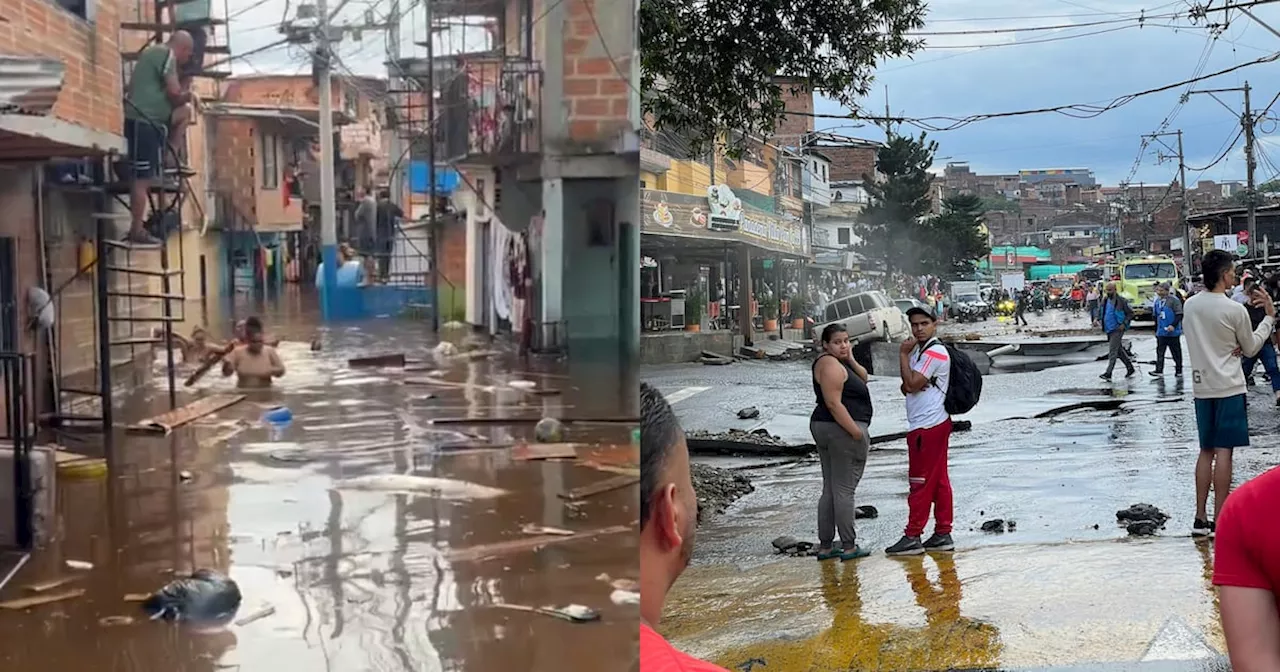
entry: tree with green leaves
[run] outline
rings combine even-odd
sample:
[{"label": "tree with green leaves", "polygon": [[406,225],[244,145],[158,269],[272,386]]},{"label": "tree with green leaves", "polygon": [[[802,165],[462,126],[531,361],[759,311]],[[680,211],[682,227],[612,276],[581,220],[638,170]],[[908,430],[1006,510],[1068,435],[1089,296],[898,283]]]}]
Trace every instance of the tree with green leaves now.
[{"label": "tree with green leaves", "polygon": [[934,176],[929,172],[938,144],[929,140],[924,132],[915,138],[890,132],[886,145],[877,154],[876,167],[883,179],[878,180],[869,175],[863,175],[863,185],[870,197],[870,203],[859,215],[853,230],[860,240],[858,250],[873,267],[879,267],[886,271],[900,271],[914,274],[922,271],[919,261],[922,246],[929,242],[921,236],[920,223],[931,211],[930,190]]},{"label": "tree with green leaves", "polygon": [[975,195],[954,195],[943,201],[941,215],[921,221],[919,239],[927,241],[920,249],[920,262],[928,267],[921,270],[946,278],[968,278],[972,276],[975,262],[989,255],[990,251],[989,240],[982,230],[982,222],[985,211],[982,199]]},{"label": "tree with green leaves", "polygon": [[[880,0],[854,2],[847,0],[640,0],[640,26],[642,108],[653,120],[656,130],[678,131],[689,140],[691,153],[703,152],[719,135],[733,131],[739,143],[742,136],[769,137],[784,115],[784,86],[795,87],[793,92],[819,92],[856,111],[860,100],[869,93],[876,65],[885,60],[914,53],[923,43],[908,34],[924,26],[925,0]],[[785,78],[798,84],[778,84],[778,78]]]}]

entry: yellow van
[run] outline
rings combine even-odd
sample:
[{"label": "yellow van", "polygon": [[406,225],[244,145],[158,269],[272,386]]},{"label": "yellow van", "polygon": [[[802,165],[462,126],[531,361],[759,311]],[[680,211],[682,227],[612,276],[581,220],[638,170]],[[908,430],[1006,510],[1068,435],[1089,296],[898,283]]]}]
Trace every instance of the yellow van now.
[{"label": "yellow van", "polygon": [[1135,314],[1135,319],[1144,320],[1152,320],[1152,306],[1156,293],[1156,286],[1167,281],[1176,290],[1182,289],[1176,261],[1172,257],[1150,255],[1143,257],[1132,257],[1119,262],[1117,292],[1128,300]]}]

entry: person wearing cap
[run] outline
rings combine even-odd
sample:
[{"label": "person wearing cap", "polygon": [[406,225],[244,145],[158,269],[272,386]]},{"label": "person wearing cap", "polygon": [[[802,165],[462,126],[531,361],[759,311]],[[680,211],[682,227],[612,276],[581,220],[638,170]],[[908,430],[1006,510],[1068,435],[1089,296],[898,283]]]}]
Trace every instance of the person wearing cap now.
[{"label": "person wearing cap", "polygon": [[1183,377],[1183,361],[1181,344],[1183,308],[1182,302],[1176,294],[1172,292],[1170,283],[1164,282],[1157,287],[1157,297],[1153,304],[1152,308],[1156,323],[1156,368],[1150,373],[1154,377],[1163,376],[1166,351],[1171,355],[1174,364],[1176,377]]},{"label": "person wearing cap", "polygon": [[[900,389],[906,398],[909,495],[908,500],[908,521],[901,540],[884,550],[890,556],[918,555],[930,551],[953,551],[955,547],[951,534],[953,525],[953,496],[948,473],[948,454],[952,423],[944,405],[950,381],[950,356],[948,350],[936,336],[936,317],[918,306],[906,311],[913,335],[900,346]],[[925,541],[920,540],[932,510],[935,522],[934,534]]]}]

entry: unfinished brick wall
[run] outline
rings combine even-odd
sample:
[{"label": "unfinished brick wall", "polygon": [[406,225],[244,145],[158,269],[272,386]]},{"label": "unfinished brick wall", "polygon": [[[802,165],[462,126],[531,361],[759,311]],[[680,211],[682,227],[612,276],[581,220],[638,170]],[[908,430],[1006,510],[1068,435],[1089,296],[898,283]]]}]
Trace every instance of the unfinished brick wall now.
[{"label": "unfinished brick wall", "polygon": [[874,146],[862,147],[837,147],[823,146],[816,149],[831,159],[829,181],[833,182],[865,179],[864,175],[874,176],[878,149]]},{"label": "unfinished brick wall", "polygon": [[255,187],[257,159],[257,140],[254,121],[246,119],[224,118],[217,121],[215,132],[217,141],[214,151],[216,172],[212,180],[218,193],[229,197],[231,202],[242,216],[249,218],[256,217],[256,194]]},{"label": "unfinished brick wall", "polygon": [[65,66],[64,85],[52,112],[58,117],[98,131],[121,133],[123,121],[121,90],[121,62],[118,42],[120,16],[118,0],[95,0],[96,13],[92,24],[46,0],[0,0],[0,53],[27,56],[45,56],[61,60]]},{"label": "unfinished brick wall", "polygon": [[804,134],[814,131],[814,94],[807,87],[803,87],[799,81],[787,78],[775,78],[775,84],[781,87],[785,110],[796,113],[783,116],[774,131],[771,141],[778,145],[794,147],[799,145]]},{"label": "unfinished brick wall", "polygon": [[[563,109],[567,117],[567,139],[585,149],[596,149],[614,145],[622,133],[634,128],[629,116],[631,89],[630,77],[634,37],[619,38],[630,33],[619,26],[617,6],[605,0],[565,0],[567,8],[563,30],[548,27],[540,32],[542,39],[563,39]],[[543,114],[557,114],[560,110],[546,109]]]}]

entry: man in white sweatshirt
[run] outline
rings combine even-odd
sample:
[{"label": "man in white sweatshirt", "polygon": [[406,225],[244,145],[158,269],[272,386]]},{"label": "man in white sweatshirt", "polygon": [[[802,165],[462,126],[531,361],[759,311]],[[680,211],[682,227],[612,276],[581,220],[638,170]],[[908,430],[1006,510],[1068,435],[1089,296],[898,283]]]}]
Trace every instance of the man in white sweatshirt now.
[{"label": "man in white sweatshirt", "polygon": [[1249,445],[1246,405],[1246,385],[1239,356],[1255,356],[1270,337],[1275,323],[1276,310],[1270,296],[1260,287],[1253,290],[1249,300],[1267,314],[1255,331],[1251,326],[1250,317],[1244,305],[1233,300],[1226,294],[1236,283],[1234,260],[1230,254],[1215,249],[1205,255],[1201,264],[1206,290],[1187,300],[1184,310],[1184,325],[1192,376],[1200,449],[1195,472],[1196,506],[1192,535],[1197,536],[1211,535],[1215,526],[1206,513],[1208,493],[1212,482],[1215,498],[1215,521],[1229,493],[1232,477],[1232,449]]}]

